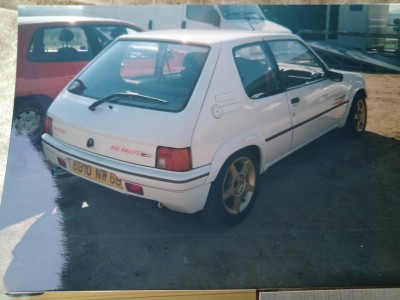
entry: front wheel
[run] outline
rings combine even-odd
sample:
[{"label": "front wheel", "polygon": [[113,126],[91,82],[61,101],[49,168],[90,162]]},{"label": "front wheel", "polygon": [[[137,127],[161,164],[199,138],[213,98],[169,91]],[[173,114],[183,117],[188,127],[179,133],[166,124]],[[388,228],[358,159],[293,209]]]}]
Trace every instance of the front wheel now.
[{"label": "front wheel", "polygon": [[204,210],[208,218],[217,223],[229,225],[233,225],[243,220],[251,210],[257,196],[259,173],[258,158],[250,151],[242,151],[231,156],[224,164],[216,179],[212,184]]},{"label": "front wheel", "polygon": [[354,137],[358,137],[364,134],[366,128],[367,120],[367,107],[365,99],[366,98],[360,97],[355,98],[351,106],[349,114],[346,123],[345,128],[349,135]]}]

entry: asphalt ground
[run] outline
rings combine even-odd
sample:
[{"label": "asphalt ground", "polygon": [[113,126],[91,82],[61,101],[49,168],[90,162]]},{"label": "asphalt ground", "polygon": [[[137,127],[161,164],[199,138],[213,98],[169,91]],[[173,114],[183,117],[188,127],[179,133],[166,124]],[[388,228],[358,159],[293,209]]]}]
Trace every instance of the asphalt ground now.
[{"label": "asphalt ground", "polygon": [[[399,178],[399,165],[389,163],[400,151],[400,141],[368,132],[360,139],[354,140],[344,137],[341,131],[337,130],[319,139],[276,164],[262,175],[260,192],[252,212],[242,223],[233,227],[218,226],[205,220],[201,214],[189,215],[158,208],[155,202],[123,195],[78,178],[53,179],[40,150],[12,135],[0,216],[0,239],[9,243],[12,256],[3,255],[1,261],[4,270],[3,287],[5,291],[72,290],[155,290],[281,288],[399,286],[400,275],[400,190],[390,182]],[[385,175],[380,172],[380,166],[386,166]]]}]

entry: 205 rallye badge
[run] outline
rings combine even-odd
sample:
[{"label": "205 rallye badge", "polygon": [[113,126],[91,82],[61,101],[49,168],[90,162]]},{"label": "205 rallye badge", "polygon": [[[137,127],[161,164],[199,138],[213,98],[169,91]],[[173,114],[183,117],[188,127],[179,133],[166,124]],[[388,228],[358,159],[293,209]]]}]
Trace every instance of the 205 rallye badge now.
[{"label": "205 rallye badge", "polygon": [[117,152],[121,152],[137,156],[148,158],[152,158],[154,156],[151,154],[142,152],[138,150],[122,147],[114,145],[111,145],[110,148],[110,150],[117,151]]}]

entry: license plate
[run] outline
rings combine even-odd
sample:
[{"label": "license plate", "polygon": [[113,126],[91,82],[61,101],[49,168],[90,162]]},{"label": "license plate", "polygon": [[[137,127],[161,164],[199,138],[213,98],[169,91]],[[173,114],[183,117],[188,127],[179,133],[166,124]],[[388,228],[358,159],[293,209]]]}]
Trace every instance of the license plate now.
[{"label": "license plate", "polygon": [[71,170],[72,173],[76,174],[103,184],[120,189],[122,189],[122,181],[115,174],[93,166],[76,161],[72,161]]}]

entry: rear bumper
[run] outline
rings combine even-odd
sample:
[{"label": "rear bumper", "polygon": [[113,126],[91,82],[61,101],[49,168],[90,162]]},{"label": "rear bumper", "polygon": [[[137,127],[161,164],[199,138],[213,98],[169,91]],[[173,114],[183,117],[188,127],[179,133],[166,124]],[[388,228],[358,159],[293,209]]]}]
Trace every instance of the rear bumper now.
[{"label": "rear bumper", "polygon": [[[103,183],[80,176],[81,177],[101,185],[119,192],[160,202],[169,209],[186,213],[194,213],[203,209],[207,198],[210,187],[210,183],[206,182],[211,169],[209,165],[194,169],[187,172],[172,172],[144,166],[136,165],[91,153],[87,151],[68,145],[57,140],[47,134],[42,135],[43,145],[43,150],[48,160],[53,164],[71,172],[72,162],[74,160],[117,175],[122,181],[122,185],[121,189],[113,187]],[[126,190],[125,182],[132,183],[139,185],[143,188],[143,195],[132,194]],[[67,163],[65,167],[59,165],[58,159],[62,159]]]}]

